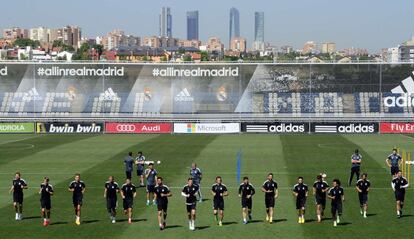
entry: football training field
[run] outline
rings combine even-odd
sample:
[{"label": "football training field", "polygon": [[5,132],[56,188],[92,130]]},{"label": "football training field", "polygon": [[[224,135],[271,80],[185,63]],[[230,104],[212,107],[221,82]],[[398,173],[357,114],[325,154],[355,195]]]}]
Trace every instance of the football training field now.
[{"label": "football training field", "polygon": [[[246,135],[239,135],[0,135],[0,238],[164,238],[247,238],[411,238],[413,233],[414,207],[414,189],[407,189],[403,218],[396,219],[394,195],[390,186],[391,176],[384,161],[394,146],[411,151],[414,147],[414,138],[404,135]],[[117,224],[111,224],[106,209],[106,202],[103,196],[104,184],[109,175],[113,175],[121,186],[124,180],[123,158],[129,150],[135,154],[141,149],[149,160],[162,161],[155,168],[166,184],[172,189],[173,195],[170,200],[166,230],[160,232],[156,218],[156,206],[145,206],[145,188],[139,188],[134,210],[134,221],[130,226],[122,212],[122,201],[119,201]],[[311,189],[316,175],[325,171],[329,185],[334,178],[339,178],[345,190],[344,210],[340,225],[334,228],[330,219],[330,202],[327,203],[326,218],[320,225],[316,221],[314,201],[310,193],[306,215],[307,223],[298,225],[294,200],[291,189],[300,175]],[[189,231],[184,200],[180,193],[189,175],[189,168],[192,162],[196,162],[203,172],[202,191],[206,200],[197,205],[196,231]],[[368,218],[364,219],[360,214],[358,197],[354,187],[347,187],[350,168],[350,156],[357,147],[363,156],[362,172],[367,172],[372,185],[369,197]],[[241,176],[249,176],[256,189],[256,194],[253,199],[253,221],[246,225],[242,225],[241,208],[238,193],[236,158],[241,149]],[[224,224],[221,228],[215,224],[212,213],[211,186],[218,175],[223,176],[223,182],[229,189],[229,195],[226,199]],[[268,172],[273,172],[279,187],[279,198],[276,203],[274,224],[265,223],[264,194],[259,190]],[[23,221],[15,221],[11,195],[8,191],[16,171],[20,171],[30,187],[25,191]],[[75,226],[71,194],[67,189],[69,183],[78,171],[86,185],[81,226]],[[39,186],[44,176],[49,176],[55,191],[52,201],[51,226],[44,228],[40,217]],[[133,181],[137,185],[137,178],[134,172]]]}]

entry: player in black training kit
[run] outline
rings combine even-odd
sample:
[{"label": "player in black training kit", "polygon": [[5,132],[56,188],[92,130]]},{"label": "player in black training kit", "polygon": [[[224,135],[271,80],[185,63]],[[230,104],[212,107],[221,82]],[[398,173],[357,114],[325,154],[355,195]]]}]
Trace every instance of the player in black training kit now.
[{"label": "player in black training kit", "polygon": [[250,184],[248,176],[243,178],[243,182],[244,183],[240,184],[238,192],[239,192],[239,196],[241,199],[242,210],[243,224],[247,224],[248,223],[247,216],[251,221],[252,219],[251,213],[252,207],[252,197],[255,193],[255,189],[252,184]]},{"label": "player in black training kit", "polygon": [[129,216],[128,217],[128,223],[131,224],[132,222],[132,211],[134,202],[133,201],[137,194],[136,191],[136,187],[135,185],[131,183],[131,180],[127,178],[125,182],[126,183],[122,185],[121,190],[121,196],[123,200],[123,207],[125,215]]},{"label": "player in black training kit", "polygon": [[316,210],[317,218],[317,222],[321,223],[323,217],[326,204],[326,193],[329,189],[329,185],[323,180],[322,175],[317,175],[317,180],[314,182],[313,187],[313,194],[315,197]]},{"label": "player in black training kit", "polygon": [[395,194],[396,201],[396,205],[397,217],[400,218],[402,217],[402,210],[404,205],[405,191],[405,190],[409,185],[408,181],[402,176],[402,171],[400,170],[398,170],[395,178],[393,179],[391,184],[394,192]]},{"label": "player in black training kit", "polygon": [[360,180],[359,179],[356,185],[356,189],[358,192],[359,199],[360,205],[360,210],[361,216],[362,214],[364,218],[367,218],[368,199],[368,195],[370,188],[371,184],[367,178],[367,173],[363,173]]},{"label": "player in black training kit", "polygon": [[262,190],[265,194],[265,198],[266,216],[266,221],[270,223],[274,222],[273,221],[273,216],[275,203],[275,199],[277,199],[278,195],[278,187],[277,183],[273,180],[273,174],[269,173],[267,177],[267,180],[263,183]]},{"label": "player in black training kit", "polygon": [[9,193],[13,193],[13,205],[15,209],[16,214],[15,216],[15,220],[22,220],[23,204],[23,199],[24,197],[23,190],[28,188],[27,184],[25,180],[21,179],[21,175],[19,171],[15,173],[15,178],[12,182],[12,186]]},{"label": "player in black training kit", "polygon": [[[217,176],[215,182],[212,186],[211,192],[214,197],[213,202],[213,212],[215,221],[218,221],[218,225],[222,227],[222,223],[224,216],[224,197],[229,195],[228,194],[228,193],[226,185],[222,184],[222,178],[219,176]],[[220,217],[219,219],[217,214],[219,213]]]},{"label": "player in black training kit", "polygon": [[197,194],[199,190],[199,186],[193,182],[193,178],[189,178],[186,185],[184,187],[181,194],[186,198],[186,205],[189,223],[189,229],[191,230],[195,230],[196,209],[197,199]]},{"label": "player in black training kit", "polygon": [[44,179],[41,185],[40,186],[39,195],[40,193],[41,214],[43,218],[43,226],[47,227],[50,223],[51,203],[51,197],[54,193],[53,186],[49,183],[49,179],[48,177],[44,177]]},{"label": "player in black training kit", "polygon": [[386,162],[388,166],[389,167],[390,167],[392,177],[395,177],[398,172],[402,162],[402,156],[397,153],[397,149],[395,148],[393,148],[393,152],[386,158]]},{"label": "player in black training kit", "polygon": [[76,218],[75,223],[76,225],[80,225],[81,208],[83,201],[83,195],[85,191],[86,186],[85,186],[84,182],[80,180],[80,174],[75,174],[75,180],[70,183],[68,190],[71,192],[73,192],[73,198],[72,196],[73,201],[73,205],[75,210],[75,214]]},{"label": "player in black training kit", "polygon": [[167,186],[163,184],[163,180],[162,177],[158,177],[157,180],[157,184],[154,189],[155,193],[154,194],[157,206],[158,213],[157,213],[160,230],[164,230],[166,228],[166,224],[168,205],[168,197],[172,197],[172,194]]},{"label": "player in black training kit", "polygon": [[116,222],[116,217],[117,197],[117,193],[119,193],[120,189],[118,183],[114,181],[114,177],[113,176],[109,176],[108,181],[105,183],[104,188],[105,186],[104,193],[104,198],[106,198],[107,204],[107,208],[108,212],[110,215],[111,222],[114,223]]},{"label": "player in black training kit", "polygon": [[333,182],[333,186],[329,191],[328,197],[332,200],[331,203],[331,210],[333,222],[335,228],[340,222],[340,218],[339,218],[342,214],[342,203],[345,199],[344,198],[344,191],[342,187],[340,186],[340,182],[338,179],[334,179]]},{"label": "player in black training kit", "polygon": [[298,214],[299,220],[298,218],[298,223],[302,224],[305,223],[305,218],[304,218],[306,206],[306,200],[308,196],[308,187],[307,185],[303,183],[303,177],[298,177],[298,181],[297,184],[294,185],[293,190],[293,194],[296,198],[296,209],[298,210]]}]

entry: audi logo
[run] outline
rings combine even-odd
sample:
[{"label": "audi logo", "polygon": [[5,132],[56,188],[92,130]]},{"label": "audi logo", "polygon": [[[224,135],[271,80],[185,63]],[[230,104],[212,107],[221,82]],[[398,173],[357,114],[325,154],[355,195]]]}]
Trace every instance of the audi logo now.
[{"label": "audi logo", "polygon": [[120,132],[134,132],[136,130],[136,126],[132,124],[118,124],[116,127],[117,131]]}]

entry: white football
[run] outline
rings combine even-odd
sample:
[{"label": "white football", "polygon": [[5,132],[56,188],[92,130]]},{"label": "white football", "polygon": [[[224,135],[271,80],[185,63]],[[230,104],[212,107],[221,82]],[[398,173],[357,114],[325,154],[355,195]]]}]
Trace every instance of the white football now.
[{"label": "white football", "polygon": [[327,176],[324,172],[322,175],[323,178],[326,178]]},{"label": "white football", "polygon": [[161,164],[161,161],[157,161],[157,164]]}]

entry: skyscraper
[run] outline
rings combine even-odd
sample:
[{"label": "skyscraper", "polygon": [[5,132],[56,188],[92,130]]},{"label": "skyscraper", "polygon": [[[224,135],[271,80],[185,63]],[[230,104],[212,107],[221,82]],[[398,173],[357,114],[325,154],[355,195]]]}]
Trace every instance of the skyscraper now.
[{"label": "skyscraper", "polygon": [[230,14],[229,29],[229,48],[231,44],[231,40],[236,37],[240,37],[240,27],[239,12],[237,8],[232,7],[230,10]]},{"label": "skyscraper", "polygon": [[168,7],[162,7],[161,13],[159,16],[159,35],[162,37],[172,37],[172,20],[171,9]]},{"label": "skyscraper", "polygon": [[199,17],[199,12],[197,11],[188,11],[187,14],[187,40],[198,40],[199,38]]},{"label": "skyscraper", "polygon": [[264,49],[264,12],[255,12],[255,27],[254,49],[259,51],[263,51]]}]

